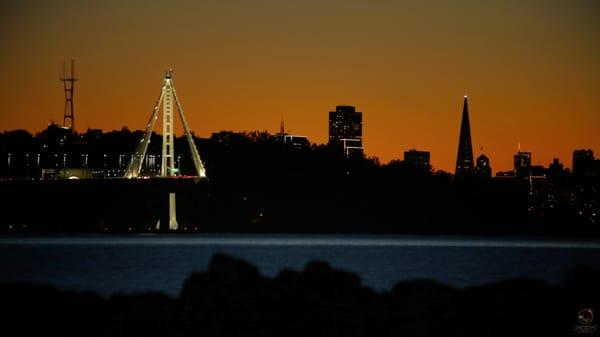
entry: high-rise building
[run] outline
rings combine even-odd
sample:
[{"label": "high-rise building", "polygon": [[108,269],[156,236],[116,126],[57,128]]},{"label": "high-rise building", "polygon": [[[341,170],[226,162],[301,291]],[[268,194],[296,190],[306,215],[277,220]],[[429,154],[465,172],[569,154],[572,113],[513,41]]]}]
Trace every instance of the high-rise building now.
[{"label": "high-rise building", "polygon": [[514,156],[514,173],[516,177],[529,177],[531,174],[531,152],[523,152],[519,151]]},{"label": "high-rise building", "polygon": [[546,168],[542,165],[531,165],[531,174],[532,178],[538,179],[542,178],[546,178],[548,174],[548,169]]},{"label": "high-rise building", "polygon": [[591,149],[583,149],[579,150],[575,150],[573,153],[573,161],[572,166],[573,174],[578,176],[582,176],[591,175],[594,169],[594,155]]},{"label": "high-rise building", "polygon": [[426,151],[419,151],[415,149],[411,149],[404,152],[404,162],[414,167],[430,169],[430,152]]},{"label": "high-rise building", "polygon": [[548,169],[548,176],[551,178],[558,178],[565,175],[565,172],[564,167],[562,163],[560,163],[559,158],[554,158]]},{"label": "high-rise building", "polygon": [[461,125],[456,166],[455,175],[459,177],[463,177],[471,175],[474,170],[473,154],[471,138],[467,96],[464,96],[464,101]]},{"label": "high-rise building", "polygon": [[477,177],[479,178],[483,178],[487,179],[491,178],[492,174],[492,170],[490,164],[489,158],[483,154],[477,158],[476,163],[475,172]]},{"label": "high-rise building", "polygon": [[362,112],[357,112],[354,106],[340,105],[342,106],[336,106],[336,110],[329,112],[329,144],[341,148],[346,157],[356,156],[360,154],[361,158],[363,154],[362,133]]},{"label": "high-rise building", "polygon": [[549,166],[549,170],[557,172],[562,172],[564,169],[564,167],[562,163],[561,164],[559,158],[554,158],[552,162]]}]

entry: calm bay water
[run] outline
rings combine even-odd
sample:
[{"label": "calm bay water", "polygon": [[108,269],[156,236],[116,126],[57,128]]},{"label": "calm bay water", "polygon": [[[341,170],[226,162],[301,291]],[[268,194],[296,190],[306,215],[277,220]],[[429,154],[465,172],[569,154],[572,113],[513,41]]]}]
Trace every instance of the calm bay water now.
[{"label": "calm bay water", "polygon": [[157,234],[151,235],[16,236],[0,236],[0,282],[22,282],[51,284],[64,289],[91,290],[106,294],[117,292],[127,293],[156,290],[176,296],[189,272],[206,270],[213,253],[224,252],[255,264],[265,276],[273,276],[283,269],[302,270],[309,260],[324,260],[336,267],[357,273],[365,285],[381,291],[390,289],[396,281],[412,279],[431,279],[461,287],[493,282],[513,278],[541,279],[554,284],[560,283],[568,271],[580,263],[600,269],[600,241],[539,240],[510,238],[403,236],[304,235],[182,235]]}]

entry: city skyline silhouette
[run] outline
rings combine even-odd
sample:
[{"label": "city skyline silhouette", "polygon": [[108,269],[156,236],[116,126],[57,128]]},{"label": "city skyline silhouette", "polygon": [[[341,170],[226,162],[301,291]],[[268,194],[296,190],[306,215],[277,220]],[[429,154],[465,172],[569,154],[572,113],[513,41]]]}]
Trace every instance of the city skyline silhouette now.
[{"label": "city skyline silhouette", "polygon": [[[63,88],[58,80],[63,61],[73,58],[78,63],[75,99],[78,132],[94,127],[107,131],[127,127],[132,130],[142,129],[157,92],[155,85],[165,69],[174,68],[182,101],[195,134],[202,138],[220,130],[266,130],[275,133],[283,116],[290,131],[322,144],[327,142],[327,111],[338,105],[352,105],[364,113],[364,154],[379,157],[382,162],[401,158],[404,151],[413,148],[431,152],[434,168],[454,172],[463,95],[468,94],[474,157],[480,156],[482,146],[495,172],[509,170],[518,144],[532,153],[533,163],[546,166],[558,157],[569,168],[573,150],[590,148],[599,152],[600,98],[597,94],[600,67],[595,39],[599,30],[598,4],[581,1],[544,4],[497,1],[486,5],[467,2],[422,4],[412,2],[368,4],[335,1],[295,4],[264,1],[252,5],[198,4],[183,2],[157,3],[146,7],[135,1],[92,4],[43,2],[2,3],[0,35],[6,47],[0,65],[9,81],[3,82],[0,98],[6,103],[0,116],[1,131],[24,128],[33,133],[44,130],[50,120],[61,121],[64,105]],[[168,11],[169,26],[160,23]],[[169,41],[168,47],[158,48],[162,41]]]},{"label": "city skyline silhouette", "polygon": [[164,0],[0,0],[0,102],[0,290],[8,331],[45,336],[443,336],[572,336],[599,332],[594,312],[600,310],[600,20],[600,0],[378,0],[246,0],[224,1]]}]

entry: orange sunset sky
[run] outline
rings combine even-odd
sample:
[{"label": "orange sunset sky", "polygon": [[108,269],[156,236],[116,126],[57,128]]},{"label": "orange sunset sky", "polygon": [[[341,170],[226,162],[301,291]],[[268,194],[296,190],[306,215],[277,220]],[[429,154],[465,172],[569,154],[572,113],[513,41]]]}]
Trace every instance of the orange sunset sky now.
[{"label": "orange sunset sky", "polygon": [[522,149],[533,152],[533,163],[547,165],[557,156],[570,168],[573,148],[591,148],[600,156],[600,1],[501,1],[299,0],[147,1],[126,0],[54,1],[5,0],[0,3],[0,67],[4,79],[0,85],[0,130],[24,129],[39,133],[51,119],[62,123],[64,99],[60,77],[63,60],[76,59],[77,77],[75,96],[76,128],[81,132],[88,128],[115,129],[143,129],[159,93],[165,70],[173,67],[175,84],[192,130],[202,138],[220,130],[278,130],[281,117],[291,133],[305,135],[313,142],[323,143],[327,141],[328,112],[340,104],[354,105],[364,113],[364,143],[367,156],[377,156],[383,162],[402,157],[403,151],[412,148],[431,151],[433,168],[454,172],[463,95],[469,95],[473,146],[477,157],[482,146],[495,172],[512,168],[512,156],[520,143]]}]

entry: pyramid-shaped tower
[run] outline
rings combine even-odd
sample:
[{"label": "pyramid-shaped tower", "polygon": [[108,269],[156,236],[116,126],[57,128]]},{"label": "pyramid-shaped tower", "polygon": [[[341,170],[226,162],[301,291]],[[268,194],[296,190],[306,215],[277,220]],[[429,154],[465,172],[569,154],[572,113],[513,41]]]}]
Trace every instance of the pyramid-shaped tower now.
[{"label": "pyramid-shaped tower", "polygon": [[468,109],[468,101],[467,96],[464,96],[464,104],[460,132],[458,150],[455,174],[456,176],[461,177],[467,176],[472,174],[474,170],[474,165],[472,144],[471,140],[470,125]]}]

